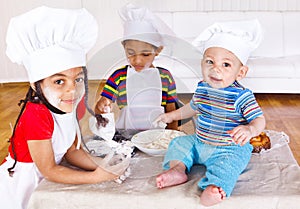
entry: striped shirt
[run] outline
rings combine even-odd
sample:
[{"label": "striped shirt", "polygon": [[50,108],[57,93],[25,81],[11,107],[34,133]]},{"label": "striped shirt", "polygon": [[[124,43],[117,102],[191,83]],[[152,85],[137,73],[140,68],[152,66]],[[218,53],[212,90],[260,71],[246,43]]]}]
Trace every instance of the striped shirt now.
[{"label": "striped shirt", "polygon": [[[127,106],[126,85],[127,71],[128,65],[125,66],[115,71],[108,79],[105,85],[101,94],[101,96],[103,96],[113,101],[114,102],[116,101],[120,109],[126,106]],[[176,85],[174,80],[170,72],[167,70],[163,68],[157,67],[159,71],[161,79],[162,85],[162,101],[161,105],[165,107],[167,103],[172,103],[177,102]]]},{"label": "striped shirt", "polygon": [[228,87],[220,89],[211,88],[205,81],[199,82],[195,93],[190,103],[191,107],[199,112],[196,125],[196,133],[198,138],[203,141],[221,144],[229,144],[233,143],[231,136],[226,132],[240,125],[249,124],[252,120],[263,114],[261,109],[256,101],[254,94],[250,90],[245,88],[237,82],[235,82]]}]

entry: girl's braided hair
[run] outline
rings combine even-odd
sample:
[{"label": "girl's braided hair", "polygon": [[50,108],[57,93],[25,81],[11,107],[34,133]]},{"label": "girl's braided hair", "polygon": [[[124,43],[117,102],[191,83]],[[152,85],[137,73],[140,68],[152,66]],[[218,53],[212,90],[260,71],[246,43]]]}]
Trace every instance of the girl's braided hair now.
[{"label": "girl's braided hair", "polygon": [[[12,176],[14,172],[13,169],[15,168],[17,161],[17,155],[15,151],[14,140],[15,131],[21,116],[23,113],[25,109],[26,105],[28,101],[35,103],[40,103],[40,100],[37,95],[36,90],[35,92],[31,86],[30,86],[26,95],[25,99],[19,101],[18,105],[21,106],[21,109],[14,126],[11,138],[10,139],[11,146],[13,154],[14,159],[14,163],[13,166],[7,169],[9,173],[10,176]],[[35,86],[37,86],[37,83],[40,83],[36,81]]]},{"label": "girl's braided hair", "polygon": [[87,68],[85,67],[83,67],[84,77],[85,92],[86,92],[84,97],[84,101],[86,108],[90,114],[94,116],[97,120],[97,124],[99,128],[101,126],[105,127],[109,121],[107,120],[109,119],[105,118],[100,114],[95,114],[95,112],[89,107],[88,102],[88,83]]}]

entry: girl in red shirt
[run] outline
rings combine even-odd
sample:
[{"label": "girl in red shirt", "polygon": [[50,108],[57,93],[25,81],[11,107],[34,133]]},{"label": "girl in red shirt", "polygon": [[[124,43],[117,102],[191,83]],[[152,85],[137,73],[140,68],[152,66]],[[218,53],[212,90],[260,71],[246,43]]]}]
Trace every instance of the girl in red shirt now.
[{"label": "girl in red shirt", "polygon": [[[124,172],[129,163],[125,162],[115,167],[108,167],[104,160],[98,163],[80,147],[81,135],[75,111],[84,94],[87,85],[86,68],[86,54],[96,41],[97,35],[97,24],[93,17],[84,9],[70,10],[39,7],[12,19],[9,25],[7,35],[7,54],[11,61],[24,65],[28,73],[28,77],[31,85],[22,106],[21,111],[14,128],[8,155],[0,168],[0,207],[17,209],[26,208],[31,194],[43,178],[54,182],[72,184],[84,184],[97,183],[115,179]],[[69,163],[81,169],[74,169],[60,165],[63,158]]]}]

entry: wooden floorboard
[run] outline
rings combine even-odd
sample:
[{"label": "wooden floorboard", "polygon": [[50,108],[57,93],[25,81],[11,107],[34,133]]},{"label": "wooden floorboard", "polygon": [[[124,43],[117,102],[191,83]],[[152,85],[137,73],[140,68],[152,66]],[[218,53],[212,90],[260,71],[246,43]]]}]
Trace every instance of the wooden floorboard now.
[{"label": "wooden floorboard", "polygon": [[[290,147],[299,165],[300,163],[300,94],[256,94],[257,101],[261,106],[264,112],[267,122],[266,130],[268,129],[285,132],[290,138]],[[17,105],[20,99],[24,98],[28,88],[28,83],[10,83],[8,84],[0,84],[0,156],[0,163],[7,154],[8,140],[11,134],[11,126],[13,126],[20,109],[18,105]],[[90,89],[90,103],[93,103],[98,87],[98,82],[94,81],[89,83]],[[180,94],[179,97],[183,102],[188,102],[191,97],[191,94]]]}]

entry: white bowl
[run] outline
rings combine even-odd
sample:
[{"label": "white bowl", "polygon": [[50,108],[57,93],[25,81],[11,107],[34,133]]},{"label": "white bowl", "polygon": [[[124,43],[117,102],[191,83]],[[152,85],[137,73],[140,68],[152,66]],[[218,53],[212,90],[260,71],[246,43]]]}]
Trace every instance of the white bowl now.
[{"label": "white bowl", "polygon": [[131,140],[134,145],[135,146],[141,151],[149,155],[154,156],[162,156],[166,153],[168,145],[172,139],[178,136],[182,136],[187,135],[183,132],[177,131],[176,130],[164,129],[151,129],[153,130],[149,130],[138,133],[133,136]]}]

